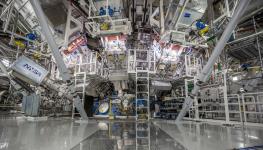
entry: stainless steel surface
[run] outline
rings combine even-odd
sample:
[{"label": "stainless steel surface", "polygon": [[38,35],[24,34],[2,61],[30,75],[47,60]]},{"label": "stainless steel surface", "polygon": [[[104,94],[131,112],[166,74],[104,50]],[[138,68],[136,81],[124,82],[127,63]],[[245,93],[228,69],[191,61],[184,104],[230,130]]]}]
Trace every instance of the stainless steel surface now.
[{"label": "stainless steel surface", "polygon": [[29,83],[35,84],[34,83],[39,85],[44,79],[47,76],[48,72],[47,70],[32,60],[27,57],[23,56],[21,56],[16,60],[12,66],[12,70],[16,72],[21,75],[22,78],[26,78],[30,81]]}]

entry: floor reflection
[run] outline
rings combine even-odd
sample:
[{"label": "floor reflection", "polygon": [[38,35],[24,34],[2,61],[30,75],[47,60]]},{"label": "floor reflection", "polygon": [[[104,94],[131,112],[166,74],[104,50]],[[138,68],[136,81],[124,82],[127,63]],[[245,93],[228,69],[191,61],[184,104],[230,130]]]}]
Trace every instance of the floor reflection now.
[{"label": "floor reflection", "polygon": [[150,123],[122,122],[111,122],[107,123],[101,122],[99,125],[100,130],[96,132],[72,148],[71,150],[187,150],[181,144],[177,142],[166,133],[164,131]]}]

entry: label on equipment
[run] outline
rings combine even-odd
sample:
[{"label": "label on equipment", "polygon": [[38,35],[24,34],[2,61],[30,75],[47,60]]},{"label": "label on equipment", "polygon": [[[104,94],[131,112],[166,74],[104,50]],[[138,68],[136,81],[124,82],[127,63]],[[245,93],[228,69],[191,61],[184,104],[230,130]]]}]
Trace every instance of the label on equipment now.
[{"label": "label on equipment", "polygon": [[24,76],[29,79],[35,83],[40,84],[46,76],[48,73],[48,71],[44,68],[39,65],[30,59],[24,56],[21,56],[15,61],[11,68],[16,72]]}]

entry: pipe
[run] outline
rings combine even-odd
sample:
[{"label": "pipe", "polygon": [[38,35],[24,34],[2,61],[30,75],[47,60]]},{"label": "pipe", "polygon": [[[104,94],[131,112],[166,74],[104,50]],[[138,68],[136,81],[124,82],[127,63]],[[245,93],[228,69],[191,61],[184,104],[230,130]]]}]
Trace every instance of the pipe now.
[{"label": "pipe", "polygon": [[185,100],[183,107],[178,116],[176,120],[176,122],[181,121],[185,115],[189,110],[193,103],[193,100],[194,98],[197,94],[199,92],[200,86],[203,83],[209,78],[209,74],[211,73],[213,66],[219,57],[226,44],[235,28],[238,22],[238,21],[244,13],[251,0],[240,0],[238,5],[230,21],[226,27],[223,33],[213,51],[207,63],[204,67],[201,72],[197,77],[197,81],[195,84],[194,88],[191,93]]},{"label": "pipe", "polygon": [[13,0],[11,4],[10,3],[11,7],[10,5],[11,9],[10,7],[8,13],[7,17],[8,17],[4,25],[4,27],[3,31],[6,32],[10,23],[13,12],[15,0]]},{"label": "pipe", "polygon": [[[10,7],[12,7],[15,1],[16,0],[12,0],[2,12],[0,16],[0,19],[2,19],[5,14],[9,11],[10,11]],[[3,6],[4,6],[4,5],[3,4]],[[5,4],[5,6],[6,6],[6,5]]]},{"label": "pipe", "polygon": [[[263,71],[262,73],[263,69],[262,71],[263,66],[262,57],[260,45],[259,41],[259,37],[257,36],[256,38],[257,48],[259,56],[260,63],[261,69],[261,73],[263,78]],[[257,34],[256,25],[256,24],[254,16],[253,15],[253,19],[254,29]]]},{"label": "pipe", "polygon": [[34,43],[37,41],[33,41],[25,37],[15,33],[8,30],[5,32],[0,30],[0,33],[7,33],[16,37],[20,39],[21,39]]},{"label": "pipe", "polygon": [[159,15],[160,13],[160,34],[162,35],[163,34],[165,30],[164,21],[164,13],[163,4],[163,0],[160,0],[160,6],[159,7],[160,11]]},{"label": "pipe", "polygon": [[38,19],[44,35],[49,45],[54,58],[55,58],[56,63],[60,74],[63,80],[67,82],[70,89],[71,90],[70,93],[72,96],[73,102],[80,114],[83,120],[84,119],[88,119],[87,115],[85,111],[81,101],[75,90],[73,86],[74,85],[72,81],[71,80],[70,81],[71,77],[67,69],[59,50],[51,31],[47,22],[46,17],[42,9],[38,0],[30,0],[30,2],[35,13]]},{"label": "pipe", "polygon": [[181,17],[181,14],[182,16],[184,10],[186,6],[189,1],[190,0],[180,0],[180,1],[174,16],[172,20],[172,22],[170,28],[171,29],[176,29],[177,27],[178,22]]},{"label": "pipe", "polygon": [[228,44],[233,44],[237,42],[251,38],[255,36],[257,36],[261,34],[263,34],[263,30],[261,31],[248,36],[241,38],[238,39],[231,42],[226,43]]},{"label": "pipe", "polygon": [[40,5],[38,0],[30,0],[30,1],[38,19],[44,35],[51,49],[53,56],[54,57],[56,62],[61,76],[64,81],[70,80],[70,76],[67,69],[65,63],[64,65],[63,59],[60,53],[57,45],[47,22],[46,17]]},{"label": "pipe", "polygon": [[240,19],[240,23],[242,23],[249,19],[253,16],[257,14],[258,13],[263,10],[263,7],[261,7],[257,9],[249,14],[245,16]]},{"label": "pipe", "polygon": [[17,78],[12,78],[14,82],[15,81],[17,83],[24,89],[29,93],[34,93],[33,89],[27,84],[23,81]]}]

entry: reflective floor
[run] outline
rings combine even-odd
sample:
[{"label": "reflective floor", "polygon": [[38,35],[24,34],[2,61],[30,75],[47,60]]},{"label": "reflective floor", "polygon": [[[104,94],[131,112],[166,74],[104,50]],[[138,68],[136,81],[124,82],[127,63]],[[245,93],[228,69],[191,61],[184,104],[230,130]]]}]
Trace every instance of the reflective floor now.
[{"label": "reflective floor", "polygon": [[0,118],[0,150],[68,150],[70,149],[84,139],[88,137],[92,134],[97,131],[97,123],[83,123],[81,124],[72,122],[70,118],[49,119],[48,121],[32,122],[27,121],[23,118]]},{"label": "reflective floor", "polygon": [[[149,123],[136,123],[132,121],[94,121],[92,120],[87,123],[74,123],[70,118],[48,119],[48,121],[34,122],[29,122],[21,118],[0,118],[0,150],[145,150],[143,149],[152,150],[232,150],[236,148],[239,148],[263,145],[263,128],[255,127],[248,127],[244,128],[236,126],[227,127],[221,125],[192,122],[183,122],[179,124],[176,124],[170,121],[160,120],[155,120]],[[263,148],[253,148],[249,150],[262,150]]]},{"label": "reflective floor", "polygon": [[155,121],[155,125],[159,127],[167,133],[178,142],[183,145],[190,150],[230,150],[243,148],[250,147],[258,146],[262,147],[262,148],[258,148],[246,149],[247,150],[263,150],[263,133],[263,127],[244,127],[236,125],[234,126],[225,126],[217,124],[194,122],[189,121],[180,123],[181,124],[176,124],[172,121],[167,121],[162,120],[158,121]]},{"label": "reflective floor", "polygon": [[176,141],[170,136],[158,127],[153,125],[152,123],[147,123],[139,122],[141,123],[129,122],[115,122],[103,123],[99,123],[100,130],[95,133],[89,137],[80,142],[79,144],[72,148],[72,150],[186,150],[186,148]]}]

